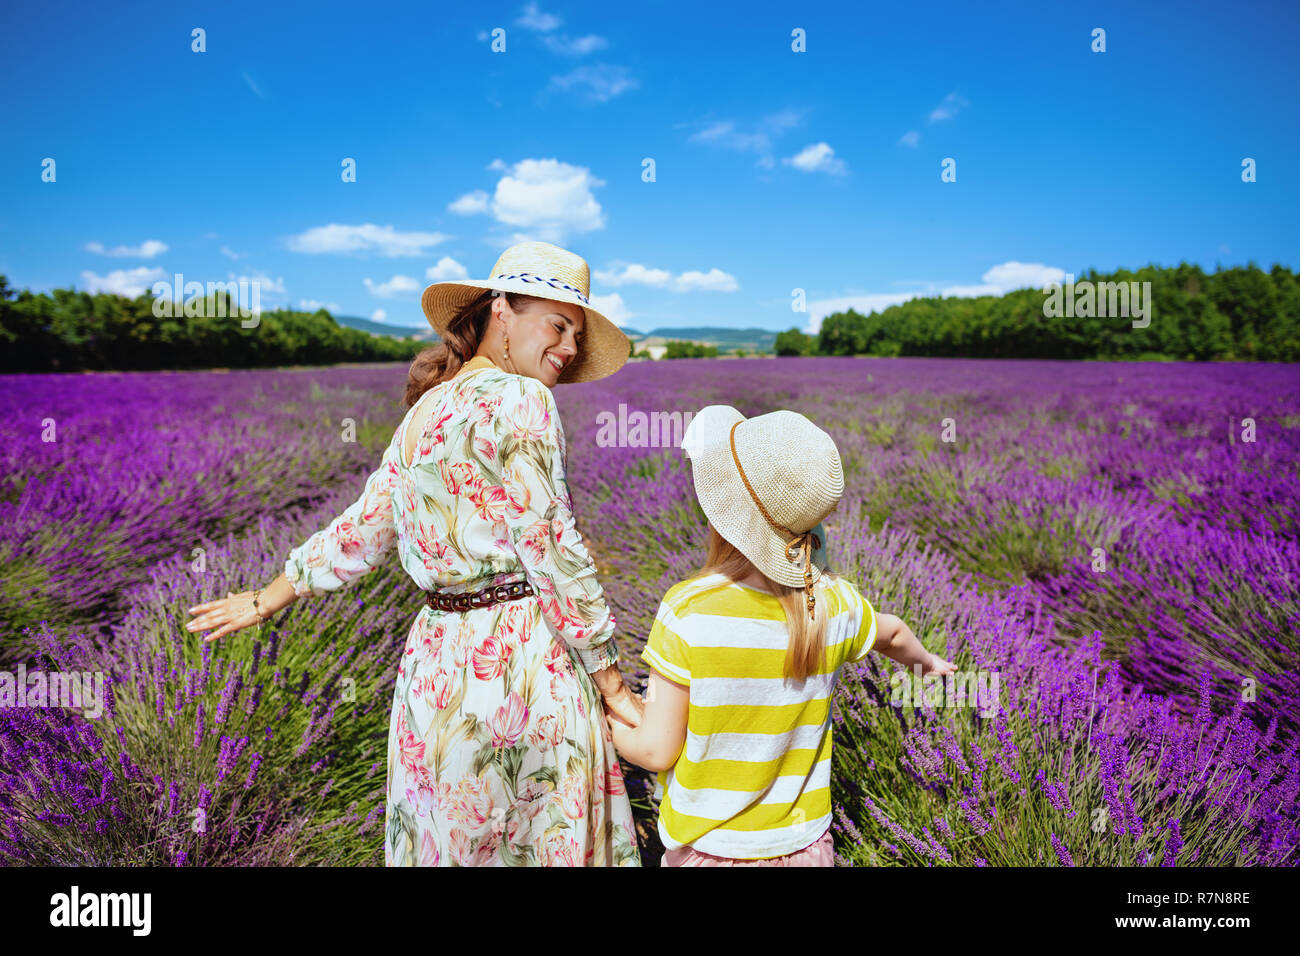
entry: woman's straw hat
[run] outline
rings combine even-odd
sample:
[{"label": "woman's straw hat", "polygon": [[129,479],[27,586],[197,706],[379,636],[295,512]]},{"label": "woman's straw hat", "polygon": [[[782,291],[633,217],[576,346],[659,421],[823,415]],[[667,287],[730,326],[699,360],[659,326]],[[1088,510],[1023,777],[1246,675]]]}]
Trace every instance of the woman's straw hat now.
[{"label": "woman's straw hat", "polygon": [[621,368],[630,355],[630,341],[617,325],[589,305],[589,267],[582,257],[550,243],[531,241],[510,246],[497,260],[488,279],[437,282],[428,286],[422,294],[422,311],[440,338],[458,309],[471,302],[486,290],[499,290],[574,304],[582,308],[585,315],[584,334],[576,356],[562,371],[557,383],[590,381],[606,377]]},{"label": "woman's straw hat", "polygon": [[842,464],[833,438],[801,414],[784,409],[747,419],[732,406],[710,405],[693,417],[681,445],[691,460],[695,490],[702,509],[714,528],[770,580],[792,587],[805,587],[810,617],[814,606],[812,589],[826,565],[823,520],[837,507],[844,488]]}]

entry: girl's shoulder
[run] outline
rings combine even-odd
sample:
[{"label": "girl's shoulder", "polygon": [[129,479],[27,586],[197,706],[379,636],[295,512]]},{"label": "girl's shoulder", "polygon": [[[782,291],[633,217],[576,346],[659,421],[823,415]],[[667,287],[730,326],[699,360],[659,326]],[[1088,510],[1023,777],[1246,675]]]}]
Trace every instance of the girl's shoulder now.
[{"label": "girl's shoulder", "polygon": [[864,600],[862,593],[854,582],[848,578],[837,575],[824,575],[823,579],[826,583],[827,590],[835,595],[837,599],[835,610],[840,613],[846,612],[855,615],[861,610]]},{"label": "girl's shoulder", "polygon": [[678,616],[683,616],[694,608],[698,608],[704,602],[735,587],[734,582],[722,574],[716,573],[704,576],[695,576],[678,582],[669,587],[665,593],[660,606]]},{"label": "girl's shoulder", "polygon": [[702,576],[694,576],[677,582],[669,587],[665,593],[664,601],[685,599],[695,595],[727,587],[732,584],[729,578],[721,574],[716,573]]}]

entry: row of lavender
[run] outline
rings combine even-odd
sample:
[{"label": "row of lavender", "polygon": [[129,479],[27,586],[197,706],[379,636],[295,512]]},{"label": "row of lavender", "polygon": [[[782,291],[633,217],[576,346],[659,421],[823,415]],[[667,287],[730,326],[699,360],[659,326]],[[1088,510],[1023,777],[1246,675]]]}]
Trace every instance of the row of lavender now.
[{"label": "row of lavender", "polygon": [[[1286,368],[799,359],[631,366],[609,381],[556,390],[569,440],[574,499],[622,626],[622,649],[633,662],[663,589],[698,566],[703,524],[679,450],[652,446],[633,428],[611,447],[608,418],[729,403],[750,415],[780,406],[802,410],[834,435],[846,462],[847,493],[830,526],[832,559],[886,610],[903,615],[928,645],[968,669],[1000,673],[1002,713],[888,707],[892,666],[871,665],[849,677],[836,724],[837,849],[847,862],[1294,862],[1296,619],[1297,378]],[[205,650],[179,628],[192,602],[270,580],[285,552],[353,499],[397,420],[398,369],[11,379],[2,390],[7,521],[0,528],[0,566],[37,571],[5,603],[9,661],[37,643],[51,666],[105,671],[114,677],[113,713],[95,722],[54,710],[10,709],[0,719],[0,853],[36,862],[378,862],[385,733],[396,658],[414,607],[395,563],[336,595],[298,605],[260,639],[246,631]],[[62,430],[60,444],[36,444],[48,417]],[[47,622],[14,641],[34,605]],[[362,441],[346,441],[349,418]]]}]

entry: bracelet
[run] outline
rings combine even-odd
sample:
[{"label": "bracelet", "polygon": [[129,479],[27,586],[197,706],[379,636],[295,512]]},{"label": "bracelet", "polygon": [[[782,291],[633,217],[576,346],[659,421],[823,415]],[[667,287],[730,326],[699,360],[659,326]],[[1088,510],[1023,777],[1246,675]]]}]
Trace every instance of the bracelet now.
[{"label": "bracelet", "polygon": [[263,589],[259,588],[254,591],[253,598],[253,604],[257,615],[260,621],[264,621],[267,619],[262,615],[258,601],[258,596]]}]

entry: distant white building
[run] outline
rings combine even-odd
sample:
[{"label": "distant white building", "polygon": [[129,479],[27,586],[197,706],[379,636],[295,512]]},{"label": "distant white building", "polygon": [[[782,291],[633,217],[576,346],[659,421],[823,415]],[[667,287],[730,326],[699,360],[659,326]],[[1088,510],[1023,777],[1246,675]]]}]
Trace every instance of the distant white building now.
[{"label": "distant white building", "polygon": [[654,346],[648,346],[643,350],[647,352],[651,359],[656,360],[662,359],[666,351],[666,346],[662,345],[658,345]]}]

